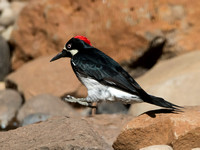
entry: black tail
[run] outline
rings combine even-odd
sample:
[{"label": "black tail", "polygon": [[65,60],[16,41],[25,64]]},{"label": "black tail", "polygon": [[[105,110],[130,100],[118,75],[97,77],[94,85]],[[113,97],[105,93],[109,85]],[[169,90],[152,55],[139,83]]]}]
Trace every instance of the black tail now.
[{"label": "black tail", "polygon": [[173,104],[167,101],[162,98],[150,95],[149,94],[150,98],[148,99],[149,100],[145,102],[156,105],[162,107],[169,108],[174,110],[179,108],[183,108],[183,107]]}]

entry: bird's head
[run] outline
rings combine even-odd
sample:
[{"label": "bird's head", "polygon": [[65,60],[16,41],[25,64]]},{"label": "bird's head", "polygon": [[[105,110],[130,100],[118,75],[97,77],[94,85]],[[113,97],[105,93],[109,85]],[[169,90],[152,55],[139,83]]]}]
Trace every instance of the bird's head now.
[{"label": "bird's head", "polygon": [[76,36],[70,39],[64,46],[63,50],[50,60],[50,62],[51,62],[63,57],[68,57],[72,58],[75,55],[80,51],[84,49],[84,48],[91,47],[91,43],[90,42],[86,37],[78,35],[79,36]]}]

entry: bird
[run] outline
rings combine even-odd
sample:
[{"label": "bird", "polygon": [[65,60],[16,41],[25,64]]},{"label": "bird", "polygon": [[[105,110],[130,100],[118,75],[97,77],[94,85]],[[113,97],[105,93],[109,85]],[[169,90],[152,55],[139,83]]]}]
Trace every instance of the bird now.
[{"label": "bird", "polygon": [[151,95],[144,91],[138,83],[130,76],[128,72],[123,69],[115,60],[98,49],[92,46],[90,40],[85,37],[86,36],[78,35],[71,38],[64,46],[63,50],[51,59],[50,62],[54,61],[61,58],[66,57],[71,58],[71,65],[74,72],[77,77],[80,81],[87,89],[87,93],[88,93],[87,97],[83,98],[76,98],[69,95],[64,99],[69,102],[73,102],[90,107],[93,107],[92,103],[94,102],[98,103],[104,101],[108,101],[112,102],[119,101],[125,104],[131,104],[144,102],[148,103],[169,109],[176,110],[182,107],[169,102],[160,97],[155,96]]}]

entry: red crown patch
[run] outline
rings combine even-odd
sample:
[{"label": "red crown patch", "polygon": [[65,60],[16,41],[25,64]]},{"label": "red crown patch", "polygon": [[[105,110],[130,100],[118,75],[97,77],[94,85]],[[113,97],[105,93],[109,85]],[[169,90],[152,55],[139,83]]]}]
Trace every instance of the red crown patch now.
[{"label": "red crown patch", "polygon": [[79,39],[83,41],[91,46],[92,46],[90,40],[89,40],[85,37],[80,35],[76,35],[78,36],[73,37]]}]

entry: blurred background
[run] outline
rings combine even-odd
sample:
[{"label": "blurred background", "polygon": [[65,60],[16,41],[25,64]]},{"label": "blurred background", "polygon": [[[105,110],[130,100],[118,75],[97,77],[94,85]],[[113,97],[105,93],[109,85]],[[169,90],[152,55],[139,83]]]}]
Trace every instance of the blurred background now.
[{"label": "blurred background", "polygon": [[[200,105],[199,96],[200,98],[200,44],[199,40],[200,26],[199,15],[200,17],[200,0],[180,0],[176,1],[172,0],[94,0],[8,0],[0,0],[0,117],[2,129],[9,129],[39,121],[46,120],[49,116],[60,115],[72,115],[86,116],[90,114],[91,110],[87,108],[72,104],[64,103],[61,99],[67,95],[79,97],[87,96],[87,91],[76,78],[72,70],[68,59],[63,59],[50,63],[50,59],[57,53],[62,50],[64,44],[71,38],[76,35],[82,35],[87,37],[91,42],[93,46],[101,50],[121,64],[136,80],[147,92],[162,97],[171,102],[181,106],[193,106]],[[154,109],[158,107],[146,104],[136,104],[132,106],[126,106],[120,103],[107,104],[103,103],[98,106],[97,113],[122,113],[137,116],[145,111]]]}]

